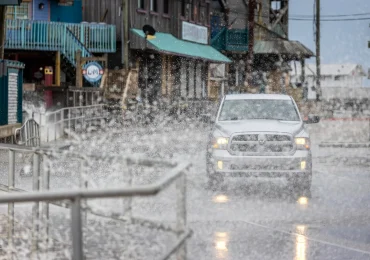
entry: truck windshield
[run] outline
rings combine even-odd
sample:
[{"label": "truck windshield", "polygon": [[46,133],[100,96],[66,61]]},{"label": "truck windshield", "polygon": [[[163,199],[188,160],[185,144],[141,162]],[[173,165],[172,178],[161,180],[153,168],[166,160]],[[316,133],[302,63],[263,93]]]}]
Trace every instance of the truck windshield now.
[{"label": "truck windshield", "polygon": [[249,99],[247,100],[225,100],[222,106],[221,112],[218,121],[242,120],[257,119],[275,120],[290,121],[300,121],[298,113],[294,104],[291,100],[270,100],[264,99],[264,100]]}]

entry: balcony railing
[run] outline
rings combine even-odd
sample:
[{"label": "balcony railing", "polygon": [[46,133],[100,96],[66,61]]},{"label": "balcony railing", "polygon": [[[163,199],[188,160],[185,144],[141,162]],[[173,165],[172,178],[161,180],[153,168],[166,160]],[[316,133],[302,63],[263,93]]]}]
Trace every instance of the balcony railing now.
[{"label": "balcony railing", "polygon": [[211,45],[218,50],[223,51],[223,50],[230,51],[248,51],[248,31],[243,29],[228,29],[224,28],[220,30],[220,31],[211,41]]},{"label": "balcony railing", "polygon": [[67,32],[71,32],[79,42],[83,44],[88,51],[94,53],[111,53],[116,51],[116,29],[114,25],[97,24],[89,23],[82,23],[78,24],[43,21],[21,20],[6,20],[6,24],[7,28],[6,33],[6,39],[5,48],[12,49],[34,50],[53,51],[58,51],[66,52],[73,45]]}]

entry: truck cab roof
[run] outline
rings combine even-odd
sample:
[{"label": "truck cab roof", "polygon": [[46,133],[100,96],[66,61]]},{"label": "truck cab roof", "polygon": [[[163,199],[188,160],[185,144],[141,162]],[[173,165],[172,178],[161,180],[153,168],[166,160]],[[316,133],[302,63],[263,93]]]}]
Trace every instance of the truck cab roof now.
[{"label": "truck cab roof", "polygon": [[291,100],[291,98],[289,95],[279,94],[229,94],[225,96],[225,100],[243,100],[247,99],[249,100],[253,99],[258,100]]}]

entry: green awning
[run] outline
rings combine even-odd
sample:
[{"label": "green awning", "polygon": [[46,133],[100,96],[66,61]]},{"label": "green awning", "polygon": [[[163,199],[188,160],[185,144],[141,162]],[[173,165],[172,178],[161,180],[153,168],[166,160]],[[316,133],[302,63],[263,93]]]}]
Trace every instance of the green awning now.
[{"label": "green awning", "polygon": [[[167,33],[163,33],[157,32],[155,35],[156,38],[148,40],[149,43],[157,50],[161,52],[171,54],[210,61],[210,62],[221,63],[231,63],[232,61],[224,55],[212,47],[208,45],[199,44],[186,41],[178,39],[172,35]],[[131,31],[145,39],[145,35],[142,30],[135,29],[131,29]]]}]

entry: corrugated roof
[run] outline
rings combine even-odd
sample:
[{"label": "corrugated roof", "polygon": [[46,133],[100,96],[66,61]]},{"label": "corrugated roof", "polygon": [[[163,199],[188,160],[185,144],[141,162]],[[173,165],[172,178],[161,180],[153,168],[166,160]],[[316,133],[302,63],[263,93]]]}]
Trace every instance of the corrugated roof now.
[{"label": "corrugated roof", "polygon": [[290,56],[295,56],[308,58],[314,56],[314,53],[309,49],[301,43],[297,41],[292,41],[277,39],[278,40],[262,41],[256,41],[256,43],[254,47],[254,50],[255,54],[278,54]]},{"label": "corrugated roof", "polygon": [[[319,67],[321,67],[321,75],[351,75],[354,70],[358,69],[360,69],[359,70],[362,75],[362,76],[366,76],[366,74],[361,65],[357,64],[323,64]],[[306,64],[305,67],[305,75],[315,75],[316,73],[316,65],[314,64]],[[296,74],[299,75],[301,74],[301,66],[297,64],[296,63],[297,72],[295,72],[295,68],[293,63],[291,74],[294,75]]]}]

